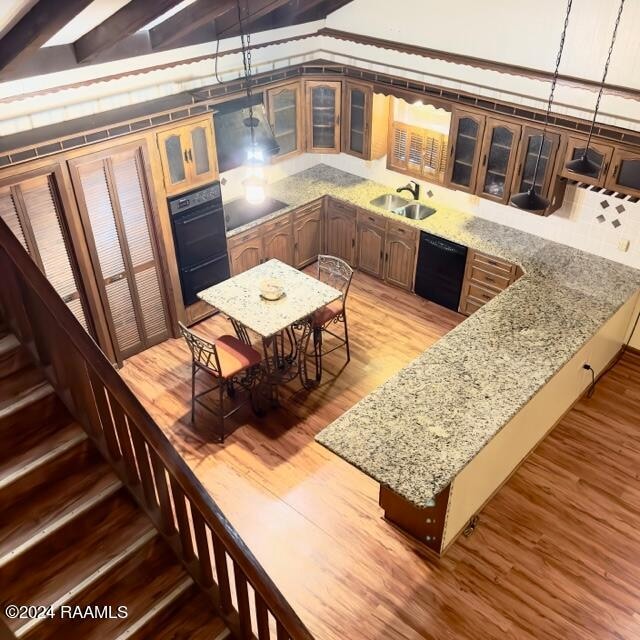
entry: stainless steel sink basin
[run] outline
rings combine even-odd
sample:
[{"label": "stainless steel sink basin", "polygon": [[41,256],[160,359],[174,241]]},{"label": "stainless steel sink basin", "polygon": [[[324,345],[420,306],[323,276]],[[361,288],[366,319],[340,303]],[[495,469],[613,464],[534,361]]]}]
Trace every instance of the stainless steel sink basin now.
[{"label": "stainless steel sink basin", "polygon": [[390,211],[395,210],[408,204],[410,201],[395,194],[384,194],[370,201],[370,204]]},{"label": "stainless steel sink basin", "polygon": [[411,203],[403,207],[395,209],[394,212],[398,214],[414,220],[422,220],[436,213],[436,209],[432,208],[420,203]]}]

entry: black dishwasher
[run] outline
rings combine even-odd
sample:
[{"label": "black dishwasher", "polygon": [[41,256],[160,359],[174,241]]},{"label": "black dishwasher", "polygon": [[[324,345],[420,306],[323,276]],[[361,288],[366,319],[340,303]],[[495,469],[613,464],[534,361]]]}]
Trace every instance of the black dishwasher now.
[{"label": "black dishwasher", "polygon": [[458,311],[459,302],[466,263],[467,247],[444,239],[425,232],[421,232],[415,283],[415,292],[422,297],[448,308]]}]

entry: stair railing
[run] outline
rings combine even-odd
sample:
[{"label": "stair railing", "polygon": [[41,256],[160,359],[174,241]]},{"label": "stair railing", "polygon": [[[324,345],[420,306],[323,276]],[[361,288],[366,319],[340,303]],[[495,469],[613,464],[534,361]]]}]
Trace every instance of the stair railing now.
[{"label": "stair railing", "polygon": [[4,318],[44,371],[47,378],[74,417],[79,422],[171,546],[196,583],[210,596],[216,609],[236,638],[243,640],[313,640],[311,634],[211,497],[87,332],[83,328],[5,224],[0,219],[0,305]]}]

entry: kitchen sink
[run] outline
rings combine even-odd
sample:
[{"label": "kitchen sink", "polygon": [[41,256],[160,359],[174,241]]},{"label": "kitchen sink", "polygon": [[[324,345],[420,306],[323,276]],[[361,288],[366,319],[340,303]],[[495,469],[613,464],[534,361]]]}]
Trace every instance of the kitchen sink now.
[{"label": "kitchen sink", "polygon": [[420,203],[410,203],[405,206],[394,209],[394,212],[407,218],[415,220],[422,220],[436,213],[436,209],[432,208]]},{"label": "kitchen sink", "polygon": [[409,204],[408,200],[395,194],[384,194],[370,201],[371,205],[377,206],[387,210],[392,211]]}]

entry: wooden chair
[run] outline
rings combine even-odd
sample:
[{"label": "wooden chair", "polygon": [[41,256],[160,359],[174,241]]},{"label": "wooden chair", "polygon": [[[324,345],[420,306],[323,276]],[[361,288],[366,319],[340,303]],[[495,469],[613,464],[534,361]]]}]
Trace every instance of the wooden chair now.
[{"label": "wooden chair", "polygon": [[[181,333],[187,343],[192,356],[191,403],[191,422],[195,422],[195,408],[196,402],[218,417],[218,431],[219,441],[223,442],[226,435],[224,425],[226,420],[250,400],[253,405],[255,387],[262,376],[261,355],[258,351],[231,335],[224,335],[211,342],[196,334],[181,323],[179,323]],[[196,374],[200,371],[206,372],[216,380],[216,384],[197,394],[195,390]],[[224,408],[225,390],[230,399],[236,398],[236,385],[243,387],[247,393],[247,397],[240,402],[236,402],[234,408],[225,413]],[[204,402],[203,397],[218,389],[219,411]]]},{"label": "wooden chair", "polygon": [[[322,369],[322,357],[342,347],[346,347],[346,363],[350,362],[350,349],[346,311],[345,305],[353,274],[353,269],[342,259],[327,255],[320,255],[317,264],[317,279],[339,290],[342,294],[341,298],[323,307],[314,313],[312,320],[313,330],[314,355],[316,359],[316,376],[319,380]],[[327,350],[323,350],[323,334],[328,334],[338,340],[338,344]],[[343,336],[333,332],[329,327],[342,324],[343,328]]]}]

